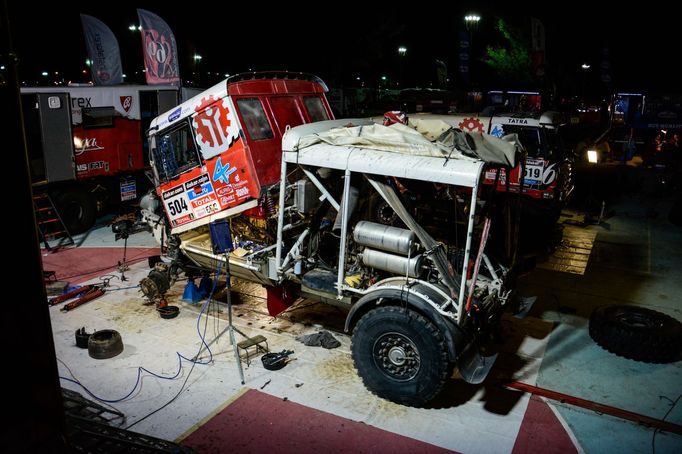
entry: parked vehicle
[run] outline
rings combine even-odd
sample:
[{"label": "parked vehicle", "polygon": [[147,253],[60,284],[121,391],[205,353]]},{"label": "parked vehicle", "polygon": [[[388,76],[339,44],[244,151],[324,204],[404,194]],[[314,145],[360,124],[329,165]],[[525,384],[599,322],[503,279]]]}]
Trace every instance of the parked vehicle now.
[{"label": "parked vehicle", "polygon": [[145,132],[152,118],[178,104],[181,92],[176,86],[87,86],[26,87],[21,90],[31,178],[36,190],[46,190],[56,204],[62,218],[70,233],[79,233],[88,229],[94,224],[97,211],[107,205],[135,201],[150,184],[143,172],[149,168]]},{"label": "parked vehicle", "polygon": [[[495,355],[485,350],[496,333],[502,311],[512,305],[511,271],[486,254],[487,238],[497,234],[491,227],[495,204],[496,191],[481,191],[484,172],[518,160],[519,145],[487,135],[473,135],[449,129],[434,142],[405,124],[385,126],[358,119],[332,120],[323,82],[311,75],[270,73],[235,76],[153,120],[150,130],[152,163],[157,183],[156,193],[145,200],[145,215],[150,225],[168,225],[170,255],[176,259],[169,269],[183,266],[183,262],[206,269],[228,265],[232,275],[266,286],[270,315],[283,311],[299,296],[349,308],[345,326],[352,334],[352,354],[355,366],[368,389],[379,396],[407,405],[422,405],[434,398],[442,389],[456,366],[468,382],[481,383],[494,363]],[[155,289],[168,289],[168,279],[153,269],[142,287],[149,298],[159,297]],[[377,214],[378,203],[387,204],[392,214],[390,222]],[[156,227],[160,239],[165,229]]]},{"label": "parked vehicle", "polygon": [[[573,173],[574,154],[562,141],[562,130],[565,126],[562,115],[557,112],[549,111],[541,114],[526,114],[522,113],[481,116],[474,114],[435,115],[425,114],[410,115],[410,121],[415,122],[421,119],[439,119],[452,126],[468,132],[487,133],[496,137],[501,137],[508,134],[517,134],[520,142],[526,150],[526,159],[515,168],[503,168],[497,178],[495,168],[485,172],[485,184],[493,184],[497,181],[499,191],[523,192],[524,208],[544,220],[543,223],[554,225],[574,188],[572,171]],[[519,178],[523,173],[524,179]]]}]

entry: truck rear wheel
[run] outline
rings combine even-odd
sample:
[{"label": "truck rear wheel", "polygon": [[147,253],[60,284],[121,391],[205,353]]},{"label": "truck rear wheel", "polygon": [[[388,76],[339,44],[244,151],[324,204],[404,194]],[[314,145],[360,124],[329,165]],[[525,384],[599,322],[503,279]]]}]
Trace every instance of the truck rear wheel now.
[{"label": "truck rear wheel", "polygon": [[78,191],[69,190],[63,193],[57,198],[57,207],[63,222],[70,234],[76,234],[84,232],[91,228],[94,224],[96,217],[96,203],[94,198],[91,194]]},{"label": "truck rear wheel", "polygon": [[449,365],[446,343],[443,336],[433,323],[418,313],[410,309],[394,306],[387,306],[371,310],[360,319],[353,332],[351,349],[355,366],[366,387],[377,396],[402,404],[413,406],[422,406],[434,398],[442,389],[448,379]]}]

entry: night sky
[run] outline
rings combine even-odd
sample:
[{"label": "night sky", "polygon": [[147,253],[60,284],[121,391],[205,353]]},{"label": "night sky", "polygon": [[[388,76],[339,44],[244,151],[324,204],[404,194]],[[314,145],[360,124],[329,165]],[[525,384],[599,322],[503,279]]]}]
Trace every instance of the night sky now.
[{"label": "night sky", "polygon": [[[527,2],[476,2],[469,8],[454,6],[444,9],[441,3],[417,3],[419,10],[398,9],[388,4],[368,7],[366,3],[340,2],[292,6],[289,1],[272,10],[259,2],[240,2],[234,7],[231,2],[204,2],[213,9],[197,9],[202,2],[184,2],[183,10],[158,2],[111,2],[107,8],[100,2],[70,1],[46,7],[27,2],[8,2],[15,49],[20,58],[20,78],[30,84],[48,82],[41,71],[58,72],[68,80],[84,82],[82,74],[86,53],[79,13],[91,14],[107,24],[118,38],[124,69],[131,83],[143,65],[139,33],[129,31],[128,26],[137,22],[136,7],[144,8],[162,17],[174,31],[180,56],[180,69],[183,80],[189,80],[194,69],[202,73],[205,87],[221,78],[222,74],[253,70],[283,70],[311,72],[320,76],[332,87],[358,85],[358,78],[368,86],[376,86],[382,74],[397,81],[401,62],[396,48],[402,44],[408,48],[403,64],[403,86],[427,86],[435,80],[435,59],[447,62],[452,88],[457,86],[457,55],[458,31],[464,29],[463,15],[476,11],[483,19],[473,35],[473,53],[480,56],[485,46],[501,40],[494,27],[496,17],[503,17],[526,33],[530,15],[542,19],[546,30],[548,72],[556,82],[571,88],[599,85],[602,48],[609,48],[613,87],[618,90],[650,90],[680,92],[679,57],[680,32],[678,16],[661,10],[626,11],[622,8],[611,14],[589,11],[596,2],[544,2],[541,8],[529,8]],[[510,88],[480,63],[474,63],[472,75],[485,88]],[[192,57],[195,52],[204,57],[196,68]],[[582,63],[590,63],[591,69],[585,72],[579,68]]]}]

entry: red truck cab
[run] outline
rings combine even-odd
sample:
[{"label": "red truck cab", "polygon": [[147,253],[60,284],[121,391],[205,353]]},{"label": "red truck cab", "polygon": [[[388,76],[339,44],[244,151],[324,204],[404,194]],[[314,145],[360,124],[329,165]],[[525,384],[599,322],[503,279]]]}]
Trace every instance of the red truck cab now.
[{"label": "red truck cab", "polygon": [[311,122],[333,119],[332,111],[324,95],[327,89],[324,83],[315,76],[299,73],[272,73],[244,73],[231,77],[155,119],[150,128],[151,159],[157,182],[157,191],[169,219],[172,234],[180,233],[208,223],[216,219],[233,215],[255,207],[262,190],[280,181],[282,135],[288,128]]}]

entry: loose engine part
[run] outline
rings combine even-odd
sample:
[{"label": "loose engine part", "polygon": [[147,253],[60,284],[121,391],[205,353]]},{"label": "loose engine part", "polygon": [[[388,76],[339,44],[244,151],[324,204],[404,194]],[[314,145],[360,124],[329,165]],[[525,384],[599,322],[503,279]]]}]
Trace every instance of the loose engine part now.
[{"label": "loose engine part", "polygon": [[153,301],[164,296],[165,292],[169,290],[170,286],[170,279],[169,279],[166,265],[162,263],[157,263],[154,269],[150,270],[148,276],[142,279],[139,283],[140,288],[143,294],[151,301]]},{"label": "loose engine part", "polygon": [[139,204],[141,209],[149,211],[151,213],[156,213],[160,206],[159,198],[151,191],[141,197]]}]

